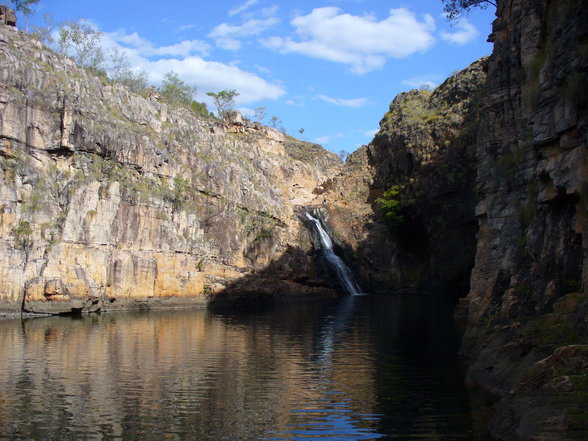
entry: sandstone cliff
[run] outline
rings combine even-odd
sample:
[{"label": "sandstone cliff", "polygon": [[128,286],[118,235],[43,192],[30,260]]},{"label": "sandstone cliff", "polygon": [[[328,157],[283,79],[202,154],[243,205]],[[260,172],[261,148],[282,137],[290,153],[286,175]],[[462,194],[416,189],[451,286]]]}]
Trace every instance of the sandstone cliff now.
[{"label": "sandstone cliff", "polygon": [[[310,236],[297,217],[297,207],[307,204],[314,198],[313,189],[339,171],[340,160],[321,148],[285,138],[281,133],[265,127],[249,127],[198,118],[187,109],[171,108],[156,97],[136,96],[120,85],[105,83],[10,26],[0,25],[0,309],[11,311],[58,312],[211,300],[236,280],[260,271],[273,261],[282,271],[272,279],[274,294],[323,294],[328,291],[313,265]],[[295,281],[300,270],[309,284],[302,286]],[[305,160],[304,151],[310,152],[311,160]]]},{"label": "sandstone cliff", "polygon": [[[380,129],[371,143],[350,155],[341,174],[325,184],[325,200],[328,204],[332,222],[336,232],[349,246],[348,255],[354,259],[363,284],[371,290],[384,289],[388,290],[411,287],[449,289],[455,294],[467,294],[469,275],[474,263],[476,224],[474,209],[476,204],[475,187],[475,155],[480,93],[485,79],[484,67],[487,60],[482,59],[454,75],[433,91],[415,90],[398,95],[392,102],[389,110],[380,123]],[[399,187],[399,200],[404,221],[391,232],[382,221],[382,211],[377,200],[385,190],[394,185]]]},{"label": "sandstone cliff", "polygon": [[[574,0],[500,0],[491,38],[495,43],[493,55],[452,76],[434,91],[411,91],[395,98],[373,141],[350,155],[342,171],[336,158],[319,147],[298,142],[266,128],[197,118],[186,110],[169,108],[155,97],[140,97],[119,86],[104,83],[11,28],[0,27],[0,310],[50,312],[187,302],[329,293],[329,286],[313,259],[311,236],[299,220],[299,207],[322,206],[327,212],[342,252],[351,260],[364,288],[388,290],[420,286],[445,287],[458,294],[467,292],[467,325],[462,351],[469,364],[467,380],[492,392],[499,401],[490,431],[499,438],[511,440],[587,439],[588,415],[588,302],[585,289],[588,281],[588,91],[588,9]],[[392,232],[385,227],[377,198],[396,184],[405,221]]]},{"label": "sandstone cliff", "polygon": [[587,439],[588,403],[586,388],[588,377],[587,346],[569,346],[588,342],[588,304],[586,294],[588,278],[588,149],[588,11],[584,2],[500,0],[491,38],[495,44],[488,68],[488,79],[482,106],[478,145],[477,185],[480,199],[476,209],[479,226],[476,261],[471,280],[468,324],[462,351],[469,359],[468,381],[493,391],[501,400],[490,429],[499,438],[518,440],[537,439]]}]

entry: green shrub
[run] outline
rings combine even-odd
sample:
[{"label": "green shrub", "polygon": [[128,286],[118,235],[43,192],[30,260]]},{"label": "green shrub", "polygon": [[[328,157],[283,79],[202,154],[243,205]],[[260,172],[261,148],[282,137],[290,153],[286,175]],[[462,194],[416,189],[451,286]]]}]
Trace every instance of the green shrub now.
[{"label": "green shrub", "polygon": [[214,103],[217,108],[217,116],[221,119],[223,119],[225,114],[228,110],[232,109],[235,103],[235,99],[240,95],[236,90],[223,90],[216,93],[212,92],[207,92],[207,95],[211,97]]},{"label": "green shrub", "polygon": [[197,115],[209,118],[214,116],[213,113],[208,110],[206,103],[202,102],[194,101],[192,101],[191,106],[191,110]]},{"label": "green shrub", "polygon": [[196,88],[187,84],[182,80],[180,78],[177,73],[170,71],[164,75],[164,79],[161,87],[159,90],[164,100],[168,103],[176,105],[191,105],[193,96],[196,94]]},{"label": "green shrub", "polygon": [[573,388],[568,399],[573,403],[573,407],[569,416],[569,427],[582,433],[588,435],[588,374],[585,370],[584,372],[575,372],[571,375],[569,375]]},{"label": "green shrub", "polygon": [[400,191],[398,185],[393,185],[383,193],[382,198],[377,198],[376,201],[379,204],[383,211],[384,221],[389,228],[393,231],[404,221],[404,217],[401,213],[401,203],[398,197]]},{"label": "green shrub", "polygon": [[173,212],[179,211],[185,204],[189,197],[190,187],[190,183],[182,177],[176,176],[173,180],[173,186],[170,190],[169,193],[165,199],[172,204],[172,208]]},{"label": "green shrub", "polygon": [[577,332],[565,316],[557,314],[547,314],[543,316],[529,319],[518,331],[518,335],[524,340],[532,343],[536,345],[553,349],[562,346],[582,343],[582,338]]},{"label": "green shrub", "polygon": [[432,122],[441,118],[441,114],[435,109],[429,109],[420,115],[420,119],[426,123]]},{"label": "green shrub", "polygon": [[12,232],[13,237],[15,242],[15,248],[25,250],[30,248],[32,244],[32,229],[30,223],[26,221],[21,220],[16,228]]}]

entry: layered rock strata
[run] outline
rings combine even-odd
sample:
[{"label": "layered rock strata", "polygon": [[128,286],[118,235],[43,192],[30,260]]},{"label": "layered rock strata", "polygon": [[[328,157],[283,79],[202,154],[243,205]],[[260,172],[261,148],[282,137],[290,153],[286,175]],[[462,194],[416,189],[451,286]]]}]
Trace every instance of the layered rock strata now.
[{"label": "layered rock strata", "polygon": [[[455,74],[434,90],[415,90],[398,95],[392,102],[388,111],[380,123],[380,129],[371,143],[350,155],[341,174],[324,185],[324,201],[328,203],[332,222],[336,232],[348,246],[348,254],[353,257],[363,284],[371,290],[416,287],[446,288],[455,294],[467,294],[470,271],[474,264],[476,225],[475,214],[475,155],[480,93],[485,80],[484,66],[487,60],[481,59],[465,69]],[[377,200],[391,186],[398,186],[400,209],[404,221],[391,231],[383,222],[383,213]]]},{"label": "layered rock strata", "polygon": [[501,399],[491,430],[497,437],[510,440],[547,439],[587,440],[588,402],[585,392],[588,379],[588,363],[585,346],[567,346],[588,343],[588,304],[586,294],[588,278],[588,11],[583,2],[500,0],[491,38],[496,46],[489,60],[487,84],[482,106],[477,155],[478,159],[477,184],[480,200],[476,209],[479,226],[476,259],[469,296],[469,320],[462,351],[469,358],[468,381],[492,391]]},{"label": "layered rock strata", "polygon": [[[169,107],[154,94],[149,97],[138,96],[123,87],[93,76],[14,28],[0,25],[0,257],[0,309],[7,311],[58,312],[163,304],[207,302],[236,280],[258,272],[272,262],[285,262],[294,254],[297,266],[282,265],[281,277],[272,277],[275,294],[296,292],[301,295],[319,293],[327,289],[314,275],[311,237],[297,217],[297,207],[311,202],[314,188],[337,173],[341,164],[337,156],[315,146],[289,139],[275,130],[255,125],[244,130],[241,123],[227,123],[199,118],[186,109]],[[305,286],[294,281],[302,269],[313,286]],[[312,152],[313,160],[300,159],[299,150]]]}]

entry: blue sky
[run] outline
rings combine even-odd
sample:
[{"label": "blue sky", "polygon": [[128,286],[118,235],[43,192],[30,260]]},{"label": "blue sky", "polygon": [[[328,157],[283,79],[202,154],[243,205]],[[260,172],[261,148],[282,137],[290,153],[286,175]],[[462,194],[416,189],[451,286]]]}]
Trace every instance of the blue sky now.
[{"label": "blue sky", "polygon": [[87,19],[104,34],[104,46],[117,46],[125,52],[135,68],[146,71],[152,84],[160,84],[164,73],[174,70],[184,81],[198,88],[197,101],[207,101],[206,92],[234,89],[240,93],[236,107],[253,118],[253,109],[266,107],[266,125],[272,116],[277,116],[289,135],[321,144],[337,154],[342,150],[350,152],[371,140],[391,100],[400,92],[424,85],[436,86],[453,72],[490,53],[493,46],[486,42],[494,15],[493,9],[471,11],[460,23],[450,23],[443,17],[441,0],[372,1],[368,0],[303,0],[291,1],[259,0],[174,1],[169,3],[146,0],[104,0],[100,2],[75,0],[41,0],[28,25],[43,24],[43,14],[50,13],[56,23],[68,20]]}]

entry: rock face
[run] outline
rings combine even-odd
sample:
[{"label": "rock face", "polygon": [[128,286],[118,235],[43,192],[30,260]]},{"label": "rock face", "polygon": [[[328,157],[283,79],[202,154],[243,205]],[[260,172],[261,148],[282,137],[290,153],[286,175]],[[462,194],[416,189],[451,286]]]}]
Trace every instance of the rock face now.
[{"label": "rock face", "polygon": [[[224,122],[198,118],[185,109],[172,109],[156,99],[134,95],[122,86],[108,84],[37,44],[11,26],[0,26],[0,311],[57,312],[229,300],[233,301],[332,294],[331,283],[313,254],[312,235],[301,221],[306,206],[327,212],[340,251],[348,257],[366,290],[427,286],[446,287],[456,294],[470,291],[462,305],[468,318],[461,352],[468,362],[467,381],[491,391],[498,400],[490,431],[504,440],[588,440],[588,294],[588,7],[574,0],[500,0],[491,38],[496,43],[493,54],[448,79],[434,91],[412,91],[398,96],[392,103],[373,142],[350,155],[342,171],[337,158],[316,145],[299,142],[230,112]],[[389,232],[378,200],[390,186],[399,186],[398,198],[405,221]]]},{"label": "rock face", "polygon": [[[489,427],[493,435],[504,440],[588,440],[588,355],[588,300],[586,292],[588,272],[588,10],[582,2],[505,0],[500,2],[490,38],[496,43],[492,56],[473,65],[433,91],[413,91],[398,96],[391,105],[373,142],[351,155],[341,174],[317,189],[328,206],[333,227],[354,260],[364,286],[383,286],[390,289],[426,284],[452,287],[458,292],[468,292],[468,284],[459,286],[459,280],[470,280],[469,293],[461,307],[467,307],[467,326],[461,351],[468,364],[467,381],[493,393],[497,399],[496,414]],[[376,199],[395,184],[405,220],[393,233],[386,231]]]},{"label": "rock face", "polygon": [[[247,278],[265,268],[271,262],[282,270],[279,277],[271,277],[275,294],[323,294],[329,289],[313,269],[311,236],[298,219],[297,208],[313,201],[315,187],[338,172],[341,163],[335,155],[311,145],[292,140],[287,142],[282,134],[264,127],[244,127],[242,121],[221,122],[199,118],[186,109],[171,108],[156,99],[138,96],[119,85],[101,81],[9,26],[0,26],[0,309],[11,311],[59,312],[163,304],[177,304],[209,301],[238,279]],[[295,155],[306,148],[319,158],[319,166]],[[304,270],[306,285],[296,282],[298,271]]]},{"label": "rock face", "polygon": [[[575,378],[585,386],[588,377],[585,349],[575,351],[573,357],[561,357],[568,350],[557,347],[587,342],[588,331],[586,287],[588,282],[588,91],[588,11],[582,1],[500,1],[491,39],[496,43],[488,66],[488,80],[482,107],[478,144],[478,163],[477,182],[480,201],[476,209],[479,226],[476,261],[468,297],[469,320],[462,351],[469,359],[468,382],[481,385],[502,397],[491,429],[496,436],[513,440],[542,439],[588,439],[586,427],[588,403],[585,395],[572,396],[576,388],[567,384]],[[539,375],[556,359],[566,366]],[[557,400],[546,398],[552,391],[559,394]],[[539,403],[544,407],[539,411],[528,410]],[[575,421],[583,417],[581,428]]]},{"label": "rock face", "polygon": [[0,5],[0,24],[16,27],[16,16],[15,11],[11,9],[4,5]]},{"label": "rock face", "polygon": [[[373,290],[382,287],[394,289],[419,286],[443,287],[463,295],[467,294],[469,274],[474,264],[476,225],[474,210],[476,202],[475,191],[475,148],[480,93],[485,79],[484,67],[487,60],[482,59],[454,75],[433,91],[415,90],[398,95],[390,105],[390,110],[380,122],[380,129],[371,143],[350,155],[342,174],[325,185],[325,198],[330,208],[331,220],[340,237],[350,245],[350,254],[355,256],[357,270],[361,274],[363,284]],[[392,186],[398,186],[401,211],[406,220],[391,232],[382,221],[382,212],[376,199]]]}]

